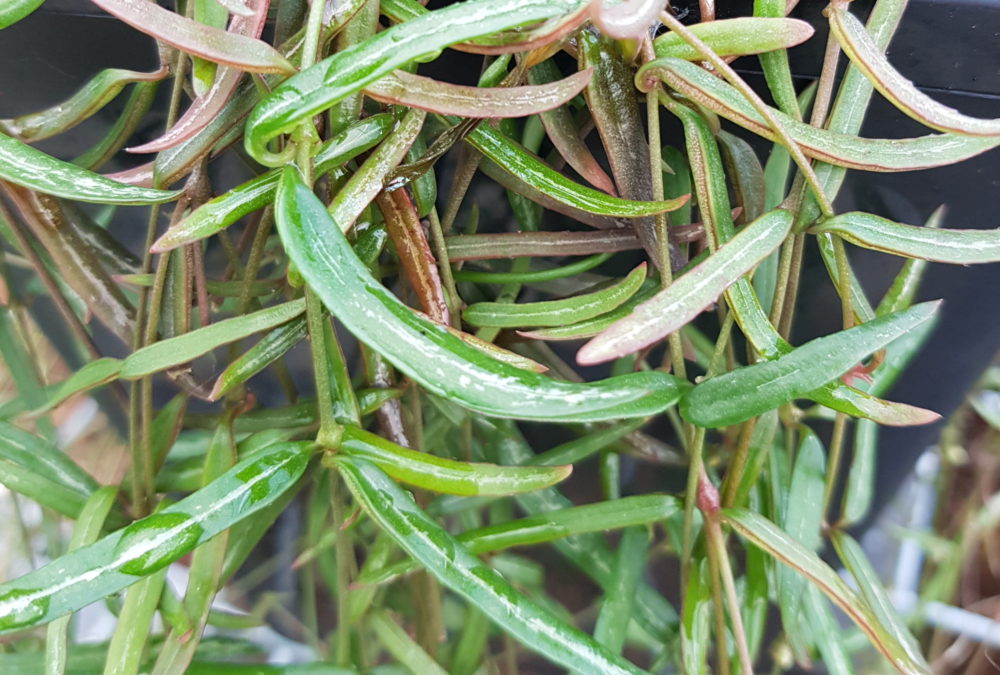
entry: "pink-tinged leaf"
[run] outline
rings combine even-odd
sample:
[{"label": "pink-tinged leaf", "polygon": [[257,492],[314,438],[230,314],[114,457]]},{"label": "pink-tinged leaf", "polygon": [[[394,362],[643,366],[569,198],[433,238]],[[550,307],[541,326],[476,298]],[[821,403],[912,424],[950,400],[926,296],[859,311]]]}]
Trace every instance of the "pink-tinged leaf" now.
[{"label": "pink-tinged leaf", "polygon": [[374,199],[383,215],[390,238],[396,250],[400,265],[424,312],[433,320],[446,325],[451,322],[445,295],[435,260],[413,203],[405,189],[380,192]]},{"label": "pink-tinged leaf", "polygon": [[852,62],[878,90],[883,95],[905,114],[933,129],[965,135],[993,137],[1000,136],[1000,119],[981,119],[968,116],[931,98],[919,90],[913,82],[896,70],[870,36],[861,22],[844,8],[830,6],[829,17],[832,33]]},{"label": "pink-tinged leaf", "polygon": [[122,183],[139,187],[152,187],[154,176],[154,162],[148,162],[148,163],[135,167],[117,172],[104,174],[103,175],[108,178]]},{"label": "pink-tinged leaf", "polygon": [[262,41],[245,36],[226,32],[197,22],[165,9],[150,0],[91,0],[100,8],[124,22],[141,31],[184,52],[213,62],[251,72],[290,74],[296,72],[295,67],[273,48]]},{"label": "pink-tinged leaf", "polygon": [[[584,2],[574,11],[561,17],[556,17],[527,28],[500,32],[471,41],[454,44],[451,48],[460,51],[485,55],[497,55],[507,53],[526,52],[558,41],[576,31],[589,17],[589,3]],[[380,11],[396,22],[402,22],[422,16],[429,11],[415,0],[398,0],[381,4]]]},{"label": "pink-tinged leaf", "polygon": [[239,0],[216,0],[219,4],[232,14],[238,16],[250,16],[254,14],[255,10],[247,6]]},{"label": "pink-tinged leaf", "polygon": [[[641,245],[634,231],[623,228],[598,231],[550,231],[463,235],[457,235],[446,238],[450,261],[460,261],[508,258],[560,256],[580,256],[640,249]],[[694,241],[703,237],[703,227],[699,222],[691,225],[670,227],[669,232],[672,241],[683,243]]]},{"label": "pink-tinged leaf", "polygon": [[[599,189],[612,195],[617,195],[613,181],[599,164],[585,143],[569,109],[561,106],[540,114],[540,118],[549,138],[563,159],[586,180]],[[559,79],[559,70],[553,62],[547,60],[528,71],[528,80],[534,84],[553,82]]]},{"label": "pink-tinged leaf", "polygon": [[[224,68],[219,70],[211,88],[193,102],[177,122],[164,134],[158,138],[142,145],[126,148],[127,153],[153,153],[172,147],[186,140],[203,128],[217,115],[235,91],[242,77],[242,71],[236,68]],[[238,15],[231,21],[228,31],[233,34],[240,35],[253,39],[259,38],[265,25],[270,0],[251,0],[251,7],[249,15]],[[241,5],[231,0],[230,4]]]},{"label": "pink-tinged leaf", "polygon": [[445,83],[399,70],[367,87],[366,94],[378,101],[414,107],[438,113],[473,118],[504,118],[529,116],[556,108],[580,93],[590,80],[591,73],[589,69],[552,83],[514,87],[475,87]]},{"label": "pink-tinged leaf", "polygon": [[[838,166],[868,171],[889,172],[919,170],[952,164],[980,154],[1000,145],[1000,138],[971,136],[946,133],[899,139],[871,139],[815,127],[796,120],[773,108],[769,113],[777,118],[807,156]],[[638,72],[636,82],[643,85],[650,76],[660,77],[668,86],[719,115],[769,140],[778,138],[769,125],[738,90],[693,63],[673,58],[661,58],[647,63]]]},{"label": "pink-tinged leaf", "polygon": [[647,301],[636,307],[631,314],[613,324],[581,348],[577,355],[577,362],[583,365],[592,365],[630,354],[651,344],[682,327],[711,305],[731,285],[754,267],[781,244],[792,225],[792,215],[787,211],[777,209],[766,214],[746,227],[713,254]]},{"label": "pink-tinged leaf", "polygon": [[651,27],[657,23],[657,15],[664,10],[667,4],[666,0],[625,0],[621,2],[613,3],[608,0],[594,0],[591,6],[591,17],[595,25],[607,36],[618,39],[640,39],[648,35]]}]

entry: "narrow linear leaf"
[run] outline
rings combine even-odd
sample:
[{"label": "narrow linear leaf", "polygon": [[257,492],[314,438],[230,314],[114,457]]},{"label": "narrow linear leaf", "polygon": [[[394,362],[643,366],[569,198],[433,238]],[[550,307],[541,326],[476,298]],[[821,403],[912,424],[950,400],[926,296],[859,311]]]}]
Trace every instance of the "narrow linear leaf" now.
[{"label": "narrow linear leaf", "polygon": [[506,328],[532,326],[561,326],[570,322],[586,320],[615,309],[635,294],[643,284],[646,276],[646,266],[643,262],[619,282],[600,290],[564,299],[520,304],[512,303],[484,302],[471,304],[463,313],[463,319],[474,325]]},{"label": "narrow linear leaf", "polygon": [[[616,194],[614,183],[597,161],[580,136],[580,132],[570,110],[564,106],[545,111],[539,116],[549,139],[563,158],[585,179],[599,189],[609,194]],[[558,81],[562,74],[552,60],[547,60],[530,69],[527,76],[530,83],[539,84]]]},{"label": "narrow linear leaf", "polygon": [[929,127],[943,131],[976,136],[1000,137],[1000,119],[980,119],[968,116],[931,98],[919,90],[914,83],[895,69],[869,35],[861,22],[843,7],[835,6],[828,13],[832,34],[851,61],[886,98],[907,115]]},{"label": "narrow linear leaf", "polygon": [[454,235],[446,238],[449,259],[454,262],[459,261],[509,258],[588,255],[640,249],[641,245],[633,231],[626,229],[614,229],[599,231],[559,231],[517,232],[490,234]]},{"label": "narrow linear leaf", "polygon": [[775,209],[743,228],[739,233],[701,263],[677,279],[669,286],[639,306],[630,314],[605,330],[581,348],[577,355],[578,364],[590,365],[610,360],[634,352],[651,344],[682,327],[711,305],[730,286],[780,245],[791,228],[793,216],[787,211]]},{"label": "narrow linear leaf", "polygon": [[97,490],[99,486],[92,476],[85,471],[65,453],[42,438],[0,420],[0,458],[18,464],[31,471],[82,495],[87,496]]},{"label": "narrow linear leaf", "polygon": [[818,233],[833,233],[856,245],[904,257],[954,264],[980,264],[1000,261],[1000,229],[986,230],[955,230],[913,226],[896,222],[870,214],[859,212],[847,212],[823,221],[814,229]]},{"label": "narrow linear leaf", "polygon": [[573,471],[570,465],[548,467],[532,466],[500,466],[493,464],[460,462],[405,448],[351,425],[345,425],[340,447],[341,452],[370,462],[397,480],[429,491],[467,496],[500,496],[535,490],[552,485],[566,478]]},{"label": "narrow linear leaf", "polygon": [[126,379],[134,379],[185,363],[222,345],[274,327],[291,320],[305,311],[305,301],[300,299],[284,303],[248,314],[224,320],[182,335],[152,344],[137,351],[122,361],[120,376]]},{"label": "narrow linear leaf", "polygon": [[721,427],[737,423],[804,396],[843,374],[869,354],[883,347],[898,337],[932,319],[940,302],[927,302],[832,335],[815,339],[774,360],[744,367],[709,379],[697,385],[683,397],[680,408],[683,417],[694,424],[707,427]]},{"label": "narrow linear leaf", "polygon": [[95,5],[136,29],[191,55],[213,62],[252,72],[271,73],[295,73],[296,68],[271,46],[262,41],[208,26],[165,9],[147,0],[93,0]]},{"label": "narrow linear leaf", "polygon": [[860,594],[865,600],[883,628],[905,652],[907,660],[920,665],[925,671],[931,670],[924,659],[919,645],[905,623],[899,616],[882,583],[861,546],[849,535],[841,531],[834,531],[830,536],[839,557],[855,581]]},{"label": "narrow linear leaf", "polygon": [[5,29],[29,15],[42,4],[43,0],[7,0],[0,8],[0,29]]},{"label": "narrow linear leaf", "polygon": [[803,547],[762,516],[744,509],[725,509],[720,512],[724,521],[731,526],[741,535],[768,553],[777,560],[806,577],[850,617],[867,636],[872,643],[900,672],[915,675],[924,675],[928,672],[921,661],[914,661],[908,654],[906,648],[884,629],[865,601],[849,589],[836,573],[814,553]]},{"label": "narrow linear leaf", "polygon": [[172,201],[179,196],[181,192],[138,187],[118,182],[75,165],[54,158],[7,135],[0,133],[0,179],[40,192],[73,200],[109,204],[154,204]]},{"label": "narrow linear leaf", "polygon": [[286,167],[276,205],[276,220],[280,236],[293,261],[322,302],[353,334],[431,392],[488,415],[512,418],[579,421],[644,416],[666,409],[676,401],[685,383],[659,372],[636,373],[587,384],[561,382],[493,360],[449,333],[446,329],[415,314],[373,278],[365,265],[360,261],[319,199],[304,185],[295,169]]},{"label": "narrow linear leaf", "polygon": [[[925,409],[896,402],[887,401],[839,382],[830,382],[808,393],[807,397],[823,405],[856,417],[864,418],[889,426],[908,426],[932,423],[941,417],[937,413]],[[764,313],[750,284],[742,278],[726,291],[727,301],[742,331],[752,345],[755,351],[768,360],[774,360],[793,351],[794,347],[782,338]]]},{"label": "narrow linear leaf", "polygon": [[510,87],[477,87],[451,84],[398,70],[365,87],[365,91],[368,96],[382,102],[414,107],[442,114],[475,118],[501,118],[524,117],[553,109],[568,101],[581,92],[590,80],[591,70],[585,70],[551,83]]},{"label": "narrow linear leaf", "polygon": [[495,571],[475,557],[417,507],[413,500],[377,468],[365,461],[338,455],[334,460],[351,491],[371,518],[408,553],[443,584],[475,606],[515,639],[546,658],[574,671],[596,675],[635,674],[643,672],[599,645],[577,629],[564,623],[542,607],[519,593]]},{"label": "narrow linear leaf", "polygon": [[150,73],[111,68],[100,71],[67,100],[45,110],[10,119],[0,120],[0,128],[6,133],[24,142],[38,141],[69,130],[94,114],[115,98],[122,89],[130,83],[159,81],[167,75],[167,70],[163,68]]},{"label": "narrow linear leaf", "polygon": [[209,396],[209,400],[216,400],[235,387],[249,379],[274,362],[295,345],[307,336],[307,326],[304,318],[298,317],[274,329],[266,335],[256,344],[229,365],[217,379]]},{"label": "narrow linear leaf", "polygon": [[[691,32],[705,43],[717,54],[724,57],[757,54],[790,48],[808,40],[815,32],[810,24],[799,19],[758,17],[740,17],[698,23],[688,27]],[[693,61],[703,61],[701,53],[673,32],[667,32],[652,41],[656,58],[669,57]]]},{"label": "narrow linear leaf", "polygon": [[[272,203],[280,174],[276,171],[269,171],[248,181],[205,203],[164,233],[153,245],[151,252],[164,252],[188,243],[208,237],[220,231],[242,217]],[[377,114],[363,120],[345,130],[323,145],[318,151],[314,159],[314,169],[317,174],[322,174],[373,147],[386,136],[394,125],[393,116],[386,114]]]},{"label": "narrow linear leaf", "polygon": [[263,164],[277,166],[283,163],[284,155],[267,151],[267,143],[280,134],[290,132],[299,122],[319,113],[407,63],[435,58],[441,50],[453,44],[496,32],[571,13],[582,5],[578,0],[470,0],[463,3],[420,15],[404,23],[392,26],[357,44],[342,50],[280,84],[255,108],[247,122],[245,141],[247,152]]},{"label": "narrow linear leaf", "polygon": [[590,319],[552,328],[541,328],[529,331],[518,331],[519,335],[532,339],[551,341],[563,341],[594,337],[621,320],[625,319],[639,306],[654,296],[662,288],[654,279],[647,279],[637,292],[623,304],[611,311]]},{"label": "narrow linear leaf", "polygon": [[447,301],[436,262],[414,204],[404,188],[380,193],[374,199],[381,213],[404,275],[415,294],[422,310],[433,320],[443,324],[450,324],[450,315]]},{"label": "narrow linear leaf", "polygon": [[104,358],[89,362],[57,386],[43,406],[33,411],[35,415],[42,413],[61,403],[71,396],[107,383],[119,378],[136,379],[186,363],[220,346],[275,327],[292,320],[305,311],[305,300],[299,299],[261,310],[257,312],[224,320],[179,336],[160,341],[138,350],[124,359]]},{"label": "narrow linear leaf", "polygon": [[[952,134],[939,134],[903,139],[871,139],[817,128],[796,120],[777,110],[771,111],[807,155],[831,165],[868,171],[889,172],[925,169],[951,164],[970,158],[1000,145],[1000,138],[963,136]],[[777,137],[767,123],[736,89],[693,63],[673,58],[663,58],[648,63],[637,73],[637,83],[652,76],[660,77],[667,85],[723,117],[767,139],[775,141]]]},{"label": "narrow linear leaf", "polygon": [[155,514],[139,520],[91,545],[76,550],[32,572],[0,586],[0,634],[42,624],[88,605],[137,582],[163,568],[222,531],[267,506],[294,484],[305,470],[310,452],[310,443],[279,443],[258,457],[241,462],[197,493]]},{"label": "narrow linear leaf", "polygon": [[[673,210],[688,202],[688,195],[661,201],[636,201],[615,197],[565,178],[519,144],[487,125],[479,125],[466,136],[465,140],[489,159],[503,172],[511,175],[559,203],[597,215],[637,218]],[[533,199],[532,194],[525,194],[529,198]]]},{"label": "narrow linear leaf", "polygon": [[[463,544],[472,555],[479,555],[515,547],[537,545],[575,535],[613,530],[634,526],[645,526],[673,516],[680,512],[681,507],[677,499],[671,496],[648,494],[556,510],[467,531],[457,535],[456,540]],[[358,585],[384,584],[419,567],[415,562],[409,560],[379,568],[366,569],[357,580]]]}]

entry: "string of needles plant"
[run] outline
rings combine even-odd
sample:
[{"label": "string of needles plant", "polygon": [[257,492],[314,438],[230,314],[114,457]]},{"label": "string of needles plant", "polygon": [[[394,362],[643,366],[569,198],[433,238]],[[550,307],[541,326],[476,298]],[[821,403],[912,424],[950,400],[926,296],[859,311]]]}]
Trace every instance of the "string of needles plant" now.
[{"label": "string of needles plant", "polygon": [[[786,16],[786,0],[756,0],[753,16],[714,21],[712,2],[701,2],[700,23],[682,23],[662,0],[466,0],[430,10],[415,0],[177,0],[91,0],[99,8],[156,40],[162,62],[154,72],[105,69],[58,106],[0,122],[0,218],[6,303],[0,310],[0,353],[19,396],[0,407],[0,483],[73,529],[67,546],[51,529],[48,562],[0,587],[0,671],[138,673],[479,673],[564,670],[581,673],[747,673],[821,661],[830,673],[849,673],[867,658],[904,673],[929,672],[921,649],[846,530],[870,511],[878,425],[919,425],[937,420],[937,413],[881,398],[932,329],[938,304],[911,304],[927,261],[964,265],[1000,261],[1000,230],[945,229],[936,213],[923,225],[833,207],[846,171],[912,171],[959,162],[1000,145],[1000,120],[973,119],[929,98],[895,70],[885,51],[907,2],[877,0],[865,26],[844,0],[829,3],[826,59],[816,87],[795,91],[785,50],[813,38],[813,26]],[[85,393],[97,398],[126,448],[124,476],[99,481],[84,468],[87,453],[63,446],[55,414]],[[804,253],[817,249],[843,306],[842,331],[792,345]],[[71,373],[57,382],[41,376],[40,343],[25,307],[45,296],[75,345]],[[34,144],[67,131],[128,91],[121,118],[98,144],[77,158],[41,152]],[[930,131],[905,139],[861,138],[859,126],[875,90]],[[887,294],[875,303],[851,270],[854,246],[907,259]],[[448,83],[419,74],[421,64],[460,53],[483,59],[477,86]],[[262,666],[261,624],[306,644],[309,664]],[[101,601],[117,622],[104,644],[75,644],[70,616]],[[145,244],[131,251],[104,226],[118,213],[147,208]],[[499,184],[510,206],[500,231],[476,231],[484,187]],[[294,594],[278,597],[244,590],[293,560]],[[254,175],[222,192],[212,170],[225,155],[240,155]],[[157,138],[135,138],[159,88],[168,94],[166,126]],[[623,486],[623,471],[637,463],[681,481]],[[29,15],[41,0],[9,0],[0,6],[0,29]],[[754,91],[729,64],[760,60],[768,91]],[[147,163],[113,174],[105,165],[123,149]],[[816,554],[830,539],[849,581]],[[184,568],[186,587],[166,582],[167,571]],[[276,520],[285,550],[269,555]],[[763,165],[747,138],[772,148]],[[815,431],[831,419],[833,432],[826,445]],[[573,498],[558,485],[574,471]]]}]

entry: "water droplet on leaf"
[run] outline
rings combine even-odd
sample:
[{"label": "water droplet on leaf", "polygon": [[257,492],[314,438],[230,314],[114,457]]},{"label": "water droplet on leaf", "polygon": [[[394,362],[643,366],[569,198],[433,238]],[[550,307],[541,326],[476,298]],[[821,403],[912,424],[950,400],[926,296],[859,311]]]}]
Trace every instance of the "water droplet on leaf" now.
[{"label": "water droplet on leaf", "polygon": [[203,533],[203,528],[188,515],[181,513],[161,513],[152,515],[129,526],[125,529],[116,547],[116,557],[128,559],[119,569],[122,573],[139,576],[146,576],[161,569],[193,549],[198,543]]}]

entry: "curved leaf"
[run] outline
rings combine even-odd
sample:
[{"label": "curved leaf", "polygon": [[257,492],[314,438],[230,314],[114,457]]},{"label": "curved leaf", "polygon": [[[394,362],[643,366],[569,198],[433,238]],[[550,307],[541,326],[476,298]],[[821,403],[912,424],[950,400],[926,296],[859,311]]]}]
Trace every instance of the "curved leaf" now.
[{"label": "curved leaf", "polygon": [[555,484],[566,478],[572,470],[570,465],[546,467],[534,466],[500,466],[493,464],[460,462],[402,447],[352,425],[345,425],[339,447],[339,451],[372,463],[396,480],[430,491],[467,496],[500,496],[535,490]]},{"label": "curved leaf", "polygon": [[[597,215],[636,218],[673,210],[687,202],[688,195],[669,200],[657,201],[635,201],[615,197],[572,181],[561,175],[523,147],[500,132],[487,125],[479,125],[466,136],[465,140],[495,163],[500,170],[511,175],[559,203]],[[531,194],[525,194],[529,198],[534,199]]]},{"label": "curved leaf", "polygon": [[21,20],[30,14],[41,5],[44,0],[6,0],[0,8],[0,29],[6,28]]},{"label": "curved leaf", "polygon": [[137,187],[118,182],[69,163],[54,158],[5,134],[0,133],[0,178],[36,191],[73,200],[110,204],[152,204],[168,202],[177,198],[181,192]]},{"label": "curved leaf", "polygon": [[102,70],[68,99],[48,109],[14,118],[0,121],[0,129],[24,142],[38,141],[69,130],[95,113],[116,97],[121,90],[130,83],[158,81],[166,77],[167,72],[165,68],[149,73],[114,68]]},{"label": "curved leaf", "polygon": [[463,3],[421,15],[380,32],[360,43],[342,50],[282,83],[255,107],[247,122],[245,141],[247,152],[263,164],[277,166],[284,162],[285,156],[267,151],[267,143],[280,134],[290,132],[298,123],[319,113],[407,63],[435,58],[441,50],[455,43],[573,12],[582,4],[577,0],[470,0]]},{"label": "curved leaf", "polygon": [[456,235],[445,238],[450,261],[456,261],[532,257],[589,255],[639,249],[641,245],[633,231],[626,229],[611,229],[600,231],[550,231],[463,235]]},{"label": "curved leaf", "polygon": [[570,100],[584,89],[591,76],[591,70],[581,71],[563,79],[551,83],[510,87],[473,87],[442,82],[398,70],[367,86],[365,90],[366,94],[378,101],[414,107],[442,114],[474,118],[501,118],[524,117],[553,109]]},{"label": "curved leaf", "polygon": [[[215,234],[242,217],[272,203],[280,172],[269,171],[246,182],[203,204],[168,230],[152,245],[151,252],[161,253]],[[390,114],[377,114],[363,120],[345,130],[323,145],[318,151],[314,159],[314,169],[317,174],[322,174],[372,148],[388,134],[395,122]]]},{"label": "curved leaf", "polygon": [[352,493],[372,519],[400,546],[443,584],[475,606],[506,632],[530,649],[555,662],[576,672],[597,675],[638,674],[642,671],[599,645],[579,630],[564,623],[542,607],[519,593],[495,571],[470,553],[417,506],[412,499],[376,467],[362,460],[345,456],[335,456],[334,460]]},{"label": "curved leaf", "polygon": [[884,53],[871,38],[860,21],[844,8],[833,5],[828,13],[832,34],[851,61],[882,94],[899,109],[912,118],[930,127],[943,131],[976,136],[1000,137],[1000,119],[981,119],[971,117],[936,101],[920,91],[911,80],[905,77],[891,65]]},{"label": "curved leaf", "polygon": [[[736,56],[762,53],[789,48],[804,42],[814,34],[814,28],[805,21],[787,18],[740,17],[699,23],[688,27],[693,34],[703,41],[719,56]],[[652,41],[656,58],[670,57],[693,61],[701,61],[704,56],[674,32],[667,32]]]},{"label": "curved leaf", "polygon": [[723,427],[748,419],[795,399],[806,395],[843,374],[869,354],[933,318],[940,302],[928,302],[906,310],[878,318],[853,328],[813,340],[774,360],[737,369],[709,379],[697,385],[682,399],[680,410],[683,417],[694,424],[706,427]]},{"label": "curved leaf", "polygon": [[[597,188],[609,194],[616,194],[614,183],[597,161],[580,136],[580,132],[570,110],[565,107],[558,107],[541,113],[540,118],[548,137],[559,153],[580,175]],[[530,83],[537,84],[559,81],[561,73],[553,61],[547,60],[528,70],[527,76]]]},{"label": "curved leaf", "polygon": [[[215,73],[215,79],[208,91],[197,97],[179,119],[160,137],[144,144],[127,148],[127,152],[136,153],[158,152],[184,141],[211,122],[214,116],[219,113],[236,90],[242,77],[242,71],[235,68],[224,68]],[[228,32],[254,39],[260,38],[266,21],[270,0],[252,0],[252,7],[248,8],[233,0],[225,0],[232,6],[227,6],[232,12],[234,7],[240,7],[242,11],[234,12],[238,15],[229,23]]]},{"label": "curved leaf", "polygon": [[806,577],[848,615],[868,637],[876,648],[901,672],[910,675],[924,675],[927,671],[922,662],[914,660],[903,645],[882,625],[864,600],[848,588],[838,575],[814,553],[806,549],[762,516],[744,509],[725,509],[720,512],[722,519],[744,537],[764,550],[777,560]]},{"label": "curved leaf", "polygon": [[[836,166],[879,172],[905,171],[930,168],[956,163],[987,151],[1000,145],[1000,139],[938,134],[906,139],[869,139],[817,128],[796,120],[776,110],[771,111],[808,156]],[[692,63],[675,58],[664,58],[647,63],[637,74],[637,82],[652,76],[660,77],[667,85],[723,117],[773,142],[777,137],[767,123],[735,88]]]},{"label": "curved leaf", "polygon": [[896,222],[863,212],[851,212],[837,215],[820,223],[813,230],[818,233],[833,233],[858,246],[906,257],[955,264],[980,264],[1000,261],[1000,229],[988,230],[955,230],[913,226]]},{"label": "curved leaf", "polygon": [[292,168],[285,169],[276,207],[276,222],[283,242],[294,263],[324,304],[351,332],[428,390],[486,415],[524,419],[583,421],[651,415],[673,405],[685,383],[659,372],[634,373],[588,384],[561,382],[505,364],[488,357],[448,332],[445,328],[415,314],[378,283],[356,255],[324,207]]},{"label": "curved leaf", "polygon": [[724,291],[780,245],[791,228],[793,216],[787,211],[776,209],[764,215],[746,227],[704,261],[675,280],[666,288],[639,306],[630,314],[603,331],[580,349],[577,355],[578,364],[591,365],[629,354],[649,345],[682,327],[711,305]]},{"label": "curved leaf", "polygon": [[470,305],[463,313],[463,319],[474,325],[506,328],[532,326],[561,326],[571,322],[586,320],[612,310],[625,302],[638,291],[646,276],[646,266],[643,262],[619,282],[600,290],[564,299],[520,304],[492,302],[483,302]]},{"label": "curved leaf", "polygon": [[273,445],[258,456],[241,462],[198,492],[155,514],[137,521],[89,546],[80,548],[32,572],[0,586],[0,634],[45,623],[90,604],[137,582],[163,568],[221,532],[270,504],[295,483],[305,470],[310,452],[310,443],[285,443]]},{"label": "curved leaf", "polygon": [[307,329],[304,317],[299,317],[272,330],[246,352],[231,363],[217,379],[209,396],[209,400],[216,400],[236,386],[246,381],[279,358],[306,337]]},{"label": "curved leaf", "polygon": [[147,0],[91,0],[100,8],[136,29],[189,54],[214,62],[252,72],[271,73],[294,73],[296,68],[271,46],[262,41],[226,31],[203,24],[160,7],[157,3]]}]

